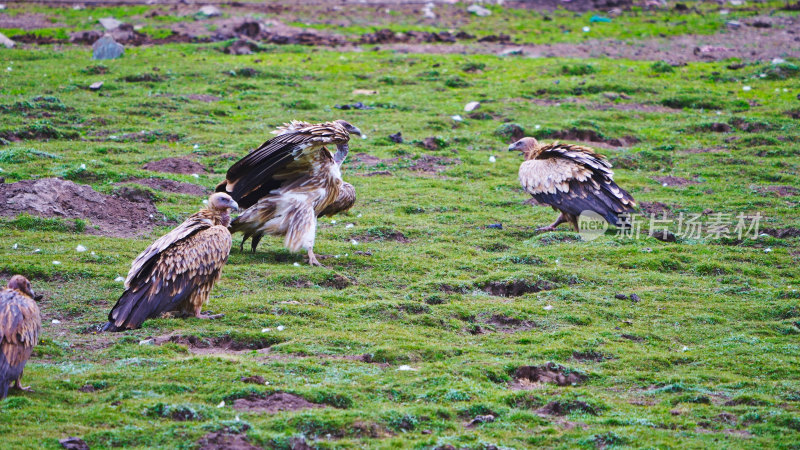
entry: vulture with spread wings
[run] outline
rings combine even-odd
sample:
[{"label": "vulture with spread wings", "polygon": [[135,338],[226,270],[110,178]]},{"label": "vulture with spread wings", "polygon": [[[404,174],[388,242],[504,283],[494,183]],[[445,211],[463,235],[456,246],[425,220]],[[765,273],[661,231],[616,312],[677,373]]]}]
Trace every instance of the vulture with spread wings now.
[{"label": "vulture with spread wings", "polygon": [[[320,265],[313,251],[318,216],[331,215],[348,210],[355,203],[355,190],[351,184],[343,182],[341,175],[341,166],[349,151],[350,134],[361,135],[361,130],[343,120],[336,121],[318,124],[295,121],[283,125],[273,132],[276,136],[264,143],[232,166],[228,171],[225,180],[217,186],[217,192],[227,192],[246,210],[231,223],[231,233],[243,232],[242,247],[248,238],[252,238],[251,247],[254,252],[263,234],[285,236],[284,244],[292,253],[305,248],[311,265]],[[332,152],[325,146],[336,146],[336,152]]]},{"label": "vulture with spread wings", "polygon": [[20,382],[25,365],[38,341],[41,325],[40,311],[34,299],[35,295],[30,282],[24,276],[16,275],[10,279],[6,288],[0,290],[0,401],[6,397],[11,383],[14,382],[14,388],[29,391],[30,387],[23,387]]},{"label": "vulture with spread wings", "polygon": [[121,331],[138,328],[146,319],[158,317],[164,313],[176,312],[200,318],[209,318],[201,314],[202,306],[207,302],[211,289],[220,276],[222,267],[226,263],[232,244],[232,239],[228,228],[230,224],[230,211],[238,208],[237,204],[228,194],[216,193],[209,197],[207,207],[192,215],[179,226],[153,243],[134,260],[125,282],[125,291],[110,312],[103,331]]},{"label": "vulture with spread wings", "polygon": [[596,153],[590,148],[577,145],[554,143],[541,146],[534,138],[526,137],[511,144],[507,149],[521,151],[526,159],[519,168],[519,179],[522,186],[537,202],[550,206],[561,213],[553,224],[538,229],[538,231],[552,231],[560,224],[567,222],[578,232],[578,217],[585,211],[592,211],[603,217],[608,223],[618,226],[624,226],[620,216],[634,211],[636,205],[632,196],[613,181],[613,172],[610,165],[602,155]]}]

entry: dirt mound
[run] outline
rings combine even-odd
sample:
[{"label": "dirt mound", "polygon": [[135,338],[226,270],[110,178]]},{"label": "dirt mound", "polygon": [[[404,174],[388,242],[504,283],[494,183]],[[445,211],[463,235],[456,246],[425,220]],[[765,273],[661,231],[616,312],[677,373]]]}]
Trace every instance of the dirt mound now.
[{"label": "dirt mound", "polygon": [[204,187],[194,184],[167,179],[155,178],[133,178],[121,183],[117,183],[117,185],[122,185],[130,183],[138,184],[156,190],[166,192],[190,195],[202,196],[207,194],[208,190]]},{"label": "dirt mound", "polygon": [[186,96],[188,99],[197,101],[206,102],[216,102],[221,100],[221,98],[213,95],[201,94],[190,94]]},{"label": "dirt mound", "polygon": [[407,169],[414,171],[435,174],[449,169],[453,165],[461,164],[461,160],[457,158],[438,157],[431,155],[423,155],[417,159],[411,160],[411,164]]},{"label": "dirt mound", "polygon": [[660,202],[645,202],[643,201],[638,203],[641,211],[647,215],[661,217],[665,215],[669,217],[673,215],[672,212],[672,208],[668,205],[664,203]]},{"label": "dirt mound", "polygon": [[566,368],[551,362],[540,366],[522,366],[517,368],[513,377],[512,388],[519,389],[527,389],[533,383],[552,383],[563,386],[579,385],[588,378],[584,375],[570,371]]},{"label": "dirt mound", "polygon": [[161,345],[167,342],[171,342],[186,345],[193,354],[209,355],[220,354],[233,354],[265,349],[276,343],[274,339],[265,337],[258,339],[237,339],[227,335],[218,337],[206,338],[190,335],[186,336],[180,335],[164,335],[153,339],[153,345]]},{"label": "dirt mound", "polygon": [[511,281],[496,281],[488,282],[481,286],[482,290],[492,295],[506,297],[516,297],[531,293],[554,289],[556,286],[549,282],[541,280],[532,283],[526,280],[513,280]]},{"label": "dirt mound", "polygon": [[613,356],[592,350],[579,352],[574,350],[573,354],[573,359],[580,361],[587,362],[600,362],[606,360],[614,359]]},{"label": "dirt mound", "polygon": [[157,161],[146,163],[142,169],[159,172],[183,174],[197,174],[206,173],[205,167],[200,164],[185,157],[181,158],[170,157]]},{"label": "dirt mound", "polygon": [[372,168],[380,165],[387,166],[387,167],[398,162],[398,158],[392,158],[382,159],[370,154],[364,153],[358,153],[350,157],[351,164],[357,164],[358,167],[367,167]]},{"label": "dirt mound", "polygon": [[490,317],[486,322],[486,324],[491,325],[498,331],[505,333],[512,333],[531,330],[537,327],[536,322],[524,320],[503,315],[495,314]]},{"label": "dirt mound", "polygon": [[282,411],[295,411],[305,409],[324,408],[324,405],[312,403],[301,397],[290,393],[277,392],[264,397],[259,397],[254,395],[244,398],[238,399],[234,401],[233,408],[238,411],[251,412],[258,412],[272,414]]},{"label": "dirt mound", "polygon": [[757,187],[757,191],[761,193],[770,193],[774,194],[779,197],[787,197],[800,195],[800,190],[792,186],[782,185],[774,185],[770,186]]},{"label": "dirt mound", "polygon": [[596,130],[588,129],[571,128],[562,130],[546,130],[537,134],[536,138],[542,138],[590,142],[595,143],[601,143],[609,145],[613,147],[625,147],[640,142],[638,138],[631,136],[626,136],[622,138],[606,138]]},{"label": "dirt mound", "polygon": [[694,184],[699,184],[699,182],[693,180],[689,180],[681,177],[669,176],[665,176],[661,177],[652,177],[652,179],[664,185],[672,187],[673,186],[684,186]]},{"label": "dirt mound", "polygon": [[197,442],[199,450],[255,450],[260,448],[248,442],[246,434],[242,433],[233,433],[226,429],[221,431],[208,433]]},{"label": "dirt mound", "polygon": [[771,228],[765,228],[761,230],[764,233],[769,235],[780,239],[800,237],[800,228],[790,227],[775,229]]},{"label": "dirt mound", "polygon": [[161,216],[152,203],[137,203],[116,197],[100,194],[87,185],[79,185],[70,181],[53,178],[46,178],[37,180],[24,180],[14,183],[0,185],[0,204],[5,206],[0,214],[7,216],[14,216],[24,213],[36,216],[75,219],[86,219],[99,228],[87,227],[87,232],[120,237],[130,237],[145,231],[149,231]]},{"label": "dirt mound", "polygon": [[557,400],[549,403],[536,412],[542,415],[564,416],[574,412],[585,413],[593,415],[597,415],[597,409],[585,402],[576,400],[561,401]]}]

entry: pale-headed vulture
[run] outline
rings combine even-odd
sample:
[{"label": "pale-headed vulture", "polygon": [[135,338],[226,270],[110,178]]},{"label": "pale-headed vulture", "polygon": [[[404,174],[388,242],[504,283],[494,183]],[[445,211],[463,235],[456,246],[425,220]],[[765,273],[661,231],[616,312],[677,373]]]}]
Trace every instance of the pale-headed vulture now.
[{"label": "pale-headed vulture", "polygon": [[37,344],[41,327],[41,318],[39,308],[34,300],[35,295],[30,282],[24,277],[20,275],[14,275],[8,283],[6,288],[0,289],[0,401],[6,397],[11,383],[14,382],[14,388],[29,391],[29,387],[22,386],[20,382],[25,365],[32,353],[33,349]]}]

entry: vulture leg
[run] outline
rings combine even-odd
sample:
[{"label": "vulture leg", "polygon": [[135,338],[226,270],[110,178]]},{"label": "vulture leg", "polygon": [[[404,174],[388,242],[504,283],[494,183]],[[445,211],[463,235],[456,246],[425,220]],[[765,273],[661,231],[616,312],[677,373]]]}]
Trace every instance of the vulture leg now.
[{"label": "vulture leg", "polygon": [[[555,222],[548,226],[542,227],[536,229],[537,232],[549,232],[553,231],[561,224],[569,221],[568,215],[562,212],[556,220]],[[569,222],[572,223],[572,221]]]},{"label": "vulture leg", "polygon": [[252,253],[255,253],[256,251],[257,246],[264,234],[258,233],[252,237],[251,242],[251,249]]},{"label": "vulture leg", "polygon": [[209,320],[221,318],[225,316],[225,314],[205,314],[201,312],[202,307],[202,303],[194,308],[193,314],[195,318],[202,319],[211,319]]},{"label": "vulture leg", "polygon": [[309,264],[313,266],[315,266],[324,267],[317,259],[313,251],[313,249],[309,248],[308,251]]},{"label": "vulture leg", "polygon": [[16,379],[15,383],[13,387],[13,388],[28,392],[33,392],[33,391],[30,386],[22,386],[21,383],[20,378],[21,380],[21,374],[20,377]]}]

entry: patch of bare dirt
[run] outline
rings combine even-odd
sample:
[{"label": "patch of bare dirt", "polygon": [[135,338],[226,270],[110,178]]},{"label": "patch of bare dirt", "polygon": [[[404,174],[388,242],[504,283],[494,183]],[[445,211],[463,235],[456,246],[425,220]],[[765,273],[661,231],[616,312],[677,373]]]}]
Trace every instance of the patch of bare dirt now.
[{"label": "patch of bare dirt", "polygon": [[761,230],[761,232],[780,239],[800,237],[800,228],[792,227],[788,227],[784,228],[765,228]]},{"label": "patch of bare dirt", "polygon": [[511,388],[517,390],[525,390],[534,388],[537,383],[552,383],[561,386],[570,386],[582,384],[587,378],[585,375],[575,372],[570,371],[564,367],[552,362],[539,366],[524,366],[518,367],[515,371]]},{"label": "patch of bare dirt", "polygon": [[681,150],[680,153],[691,154],[715,153],[723,153],[727,151],[726,149],[717,147],[710,148],[698,148]]},{"label": "patch of bare dirt", "polygon": [[3,216],[15,216],[25,213],[37,216],[87,220],[100,229],[90,226],[86,227],[86,233],[120,237],[130,237],[150,230],[161,216],[153,204],[134,202],[96,192],[89,185],[79,185],[70,181],[54,178],[46,178],[37,180],[24,180],[14,183],[0,185],[0,205],[4,206],[0,212]]},{"label": "patch of bare dirt", "polygon": [[[7,14],[0,14],[0,29],[12,29],[33,30],[45,28],[56,28],[66,26],[63,24],[51,22],[47,16],[43,14],[37,14],[23,13],[12,16]],[[13,40],[18,40],[15,36]]]},{"label": "patch of bare dirt", "polygon": [[577,400],[558,400],[550,402],[536,412],[540,415],[553,416],[565,416],[574,412],[583,413],[594,415],[598,413],[597,409],[585,402]]},{"label": "patch of bare dirt", "polygon": [[351,239],[368,242],[379,241],[393,241],[401,243],[407,243],[412,242],[403,233],[397,230],[385,229],[379,229],[381,230],[370,231],[360,235],[353,236]]},{"label": "patch of bare dirt", "polygon": [[248,397],[235,400],[233,404],[233,408],[238,411],[263,413],[272,414],[283,411],[294,411],[306,409],[323,408],[326,406],[310,402],[302,397],[293,394],[281,392],[277,392],[264,397],[252,395]]},{"label": "patch of bare dirt", "polygon": [[491,295],[506,297],[516,297],[531,293],[555,289],[556,285],[548,281],[540,280],[534,282],[530,282],[526,280],[513,280],[509,281],[496,281],[488,282],[482,285],[481,289]]},{"label": "patch of bare dirt", "polygon": [[252,384],[264,385],[268,382],[263,377],[259,375],[254,376],[241,377],[240,380],[241,382]]},{"label": "patch of bare dirt", "polygon": [[392,158],[382,159],[370,154],[364,153],[358,153],[350,157],[351,164],[355,163],[357,167],[361,167],[372,168],[376,167],[380,165],[388,167],[398,162],[398,158]]},{"label": "patch of bare dirt", "polygon": [[199,174],[206,173],[205,167],[199,163],[185,157],[171,157],[156,161],[146,163],[142,168],[146,170],[168,173],[187,174]]},{"label": "patch of bare dirt", "polygon": [[121,183],[117,183],[117,185],[124,185],[128,183],[133,183],[148,187],[155,190],[166,192],[190,195],[201,196],[205,195],[209,192],[205,187],[185,182],[179,182],[174,180],[158,178],[132,178]]},{"label": "patch of bare dirt", "polygon": [[615,359],[614,356],[592,350],[578,352],[574,350],[572,358],[575,360],[585,362],[601,362],[606,360]]},{"label": "patch of bare dirt", "polygon": [[528,331],[537,327],[536,323],[532,321],[524,320],[499,314],[495,314],[485,321],[485,324],[492,325],[495,330],[505,333],[512,333]]},{"label": "patch of bare dirt", "polygon": [[664,217],[662,216],[670,217],[674,215],[672,212],[672,207],[664,203],[660,202],[645,202],[643,201],[638,203],[640,208],[642,212],[649,216]]},{"label": "patch of bare dirt", "polygon": [[256,450],[262,448],[249,443],[245,432],[250,426],[244,425],[241,433],[235,433],[226,427],[226,428],[220,431],[208,433],[197,442],[199,450]]},{"label": "patch of bare dirt", "polygon": [[321,282],[320,286],[338,289],[344,289],[355,284],[354,280],[340,274],[335,274],[334,276]]},{"label": "patch of bare dirt", "polygon": [[208,103],[212,102],[216,102],[221,100],[221,98],[213,95],[203,94],[190,94],[186,96],[186,97],[191,100],[199,101]]},{"label": "patch of bare dirt", "polygon": [[187,336],[169,334],[153,338],[153,345],[160,345],[169,342],[186,345],[191,353],[202,355],[227,354],[238,354],[256,350],[265,353],[274,342],[268,339],[258,340],[238,340],[228,336],[224,336],[212,338],[204,338],[191,335]]},{"label": "patch of bare dirt", "polygon": [[414,171],[432,174],[437,174],[450,168],[449,166],[461,164],[461,160],[457,158],[440,157],[431,155],[424,155],[411,161],[411,165],[407,169]]},{"label": "patch of bare dirt", "polygon": [[662,176],[660,177],[652,177],[652,179],[664,185],[672,187],[675,186],[679,186],[681,187],[693,184],[699,184],[699,182],[694,180],[689,180],[681,177],[671,176]]},{"label": "patch of bare dirt", "polygon": [[566,140],[581,141],[593,143],[600,143],[609,145],[613,147],[625,147],[640,142],[638,138],[632,136],[628,136],[621,138],[607,138],[597,131],[588,129],[569,128],[571,129],[560,130],[554,131],[550,133],[545,137],[553,139]]},{"label": "patch of bare dirt", "polygon": [[791,186],[781,185],[773,185],[771,186],[760,186],[756,188],[758,192],[763,194],[768,193],[774,194],[779,197],[785,197],[796,196],[800,194],[800,190],[796,188]]}]

